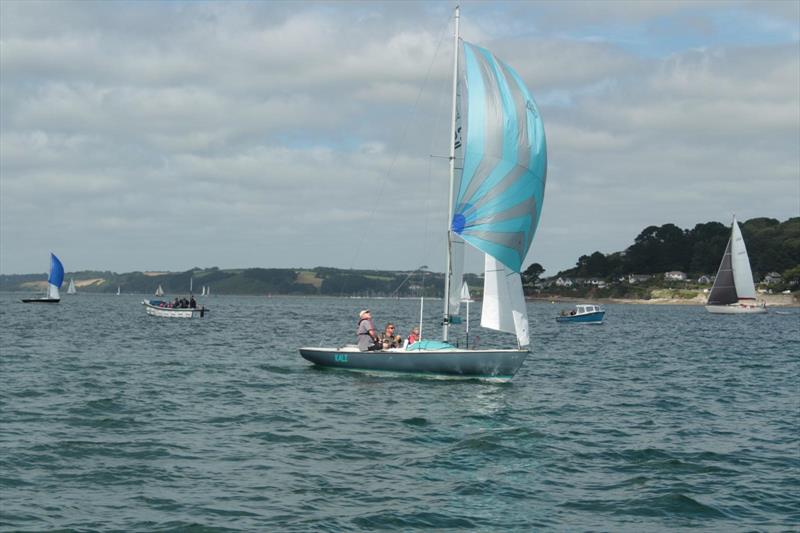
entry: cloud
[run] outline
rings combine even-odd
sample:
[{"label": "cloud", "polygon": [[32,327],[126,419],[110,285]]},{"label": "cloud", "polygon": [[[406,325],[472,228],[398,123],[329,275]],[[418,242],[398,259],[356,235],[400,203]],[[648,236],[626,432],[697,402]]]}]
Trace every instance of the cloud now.
[{"label": "cloud", "polygon": [[[68,269],[181,269],[193,266],[316,266],[399,268],[443,264],[442,242],[446,223],[447,161],[438,157],[448,153],[451,44],[448,6],[440,3],[249,3],[119,3],[5,2],[0,9],[0,272],[38,272],[47,249],[60,249]],[[525,3],[467,2],[462,6],[463,38],[491,49],[525,78],[544,116],[550,159],[545,207],[529,261],[539,261],[552,273],[595,249],[610,252],[625,248],[645,225],[674,222],[685,227],[709,220],[726,220],[733,210],[740,216],[796,217],[800,160],[800,80],[797,37],[788,30],[797,19],[792,3],[684,2]],[[758,23],[733,36],[718,22],[749,18]],[[691,32],[675,21],[693,21]],[[400,252],[383,252],[387,241]]]}]

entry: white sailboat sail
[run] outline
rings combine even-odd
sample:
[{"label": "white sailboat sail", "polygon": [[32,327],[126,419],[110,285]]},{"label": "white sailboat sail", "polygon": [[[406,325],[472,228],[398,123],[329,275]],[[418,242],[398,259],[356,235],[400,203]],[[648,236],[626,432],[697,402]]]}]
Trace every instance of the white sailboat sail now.
[{"label": "white sailboat sail", "polygon": [[750,263],[746,248],[739,225],[734,217],[732,226],[731,245],[731,259],[734,282],[737,296],[739,300],[756,300],[756,293]]},{"label": "white sailboat sail", "polygon": [[116,294],[117,296],[121,295],[121,287],[118,286],[118,288]]},{"label": "white sailboat sail", "polygon": [[155,295],[161,297],[159,296],[164,296],[164,292],[160,284],[159,284],[155,292]]},{"label": "white sailboat sail", "polygon": [[[529,346],[528,322],[520,275],[520,271],[537,228],[544,199],[547,166],[546,143],[543,124],[535,103],[523,81],[516,72],[486,49],[464,42],[461,50],[462,66],[459,70],[459,99],[463,109],[458,113],[460,137],[453,142],[463,145],[464,169],[454,181],[451,233],[485,254],[485,280],[482,327],[516,333],[519,346]],[[448,264],[448,272],[455,274],[458,269]],[[456,288],[461,283],[457,277]]]},{"label": "white sailboat sail", "polygon": [[71,279],[68,287],[67,294],[76,294],[76,287],[74,281],[74,279]]}]

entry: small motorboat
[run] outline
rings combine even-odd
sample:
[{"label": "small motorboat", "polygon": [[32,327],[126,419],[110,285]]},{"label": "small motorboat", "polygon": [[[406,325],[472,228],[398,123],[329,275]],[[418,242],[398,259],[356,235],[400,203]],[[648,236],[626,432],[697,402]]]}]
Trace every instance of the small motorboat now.
[{"label": "small motorboat", "polygon": [[203,306],[195,307],[173,307],[171,303],[161,300],[143,300],[142,302],[148,315],[160,317],[185,318],[201,318],[211,311]]},{"label": "small motorboat", "polygon": [[560,323],[602,324],[604,319],[605,311],[601,306],[592,304],[577,304],[573,310],[565,310],[561,311],[560,315],[556,317],[556,321]]}]

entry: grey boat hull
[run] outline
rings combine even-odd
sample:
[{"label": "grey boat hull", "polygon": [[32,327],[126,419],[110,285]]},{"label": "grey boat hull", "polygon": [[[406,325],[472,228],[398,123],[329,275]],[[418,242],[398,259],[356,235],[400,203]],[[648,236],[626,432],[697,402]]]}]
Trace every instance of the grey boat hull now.
[{"label": "grey boat hull", "polygon": [[362,352],[350,347],[340,348],[317,348],[305,347],[300,349],[301,356],[315,365],[325,367],[364,372],[377,372],[463,379],[480,379],[496,381],[508,381],[515,375],[530,352],[526,350],[393,350]]}]

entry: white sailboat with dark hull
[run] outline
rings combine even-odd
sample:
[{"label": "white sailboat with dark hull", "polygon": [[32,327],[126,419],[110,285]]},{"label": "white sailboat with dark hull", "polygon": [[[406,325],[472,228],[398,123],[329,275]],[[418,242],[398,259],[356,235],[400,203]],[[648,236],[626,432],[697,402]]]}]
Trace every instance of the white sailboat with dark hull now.
[{"label": "white sailboat with dark hull", "polygon": [[64,272],[63,263],[51,252],[51,262],[46,295],[42,297],[21,299],[23,303],[56,303],[60,302],[60,295],[59,290],[63,284]]},{"label": "white sailboat with dark hull", "polygon": [[[354,345],[337,348],[300,348],[301,356],[317,365],[343,369],[505,381],[511,379],[521,366],[529,353],[528,317],[519,274],[535,233],[543,204],[547,165],[546,146],[543,124],[537,108],[527,88],[517,73],[487,50],[458,39],[459,11],[456,7],[450,148],[450,181],[447,253],[442,341],[421,340],[406,348],[362,352]],[[448,342],[450,324],[458,314],[461,296],[465,243],[485,254],[485,279],[481,323],[483,327],[516,334],[516,347],[507,349],[472,349],[455,347]]]},{"label": "white sailboat with dark hull", "polygon": [[734,216],[731,234],[705,308],[710,312],[716,314],[750,314],[767,313],[765,303],[756,301],[756,292],[747,250],[738,224]]}]

